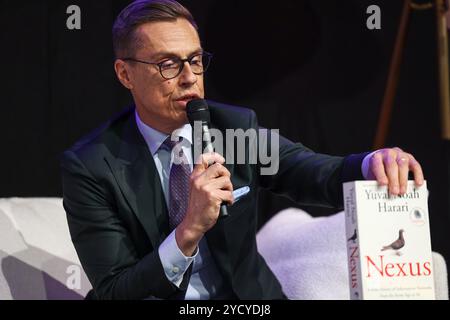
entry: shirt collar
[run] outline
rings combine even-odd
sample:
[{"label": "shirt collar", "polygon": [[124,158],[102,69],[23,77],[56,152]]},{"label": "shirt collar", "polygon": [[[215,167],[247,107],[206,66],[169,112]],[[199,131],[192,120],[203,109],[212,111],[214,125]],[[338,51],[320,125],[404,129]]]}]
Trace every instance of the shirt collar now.
[{"label": "shirt collar", "polygon": [[[158,151],[160,147],[169,135],[161,132],[149,126],[142,121],[138,114],[135,110],[135,117],[138,128],[143,137],[147,144],[150,150],[152,155],[153,155]],[[182,141],[188,141],[191,146],[192,144],[192,128],[190,124],[186,124],[178,129],[176,136],[181,137],[185,140]]]}]

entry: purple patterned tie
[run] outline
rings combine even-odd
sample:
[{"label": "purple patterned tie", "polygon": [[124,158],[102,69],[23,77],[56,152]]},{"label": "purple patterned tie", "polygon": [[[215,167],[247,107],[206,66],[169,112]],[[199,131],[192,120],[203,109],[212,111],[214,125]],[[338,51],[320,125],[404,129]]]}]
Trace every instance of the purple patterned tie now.
[{"label": "purple patterned tie", "polygon": [[175,229],[185,216],[188,207],[189,195],[189,189],[190,167],[187,159],[180,145],[177,145],[183,140],[176,142],[171,140],[171,135],[164,142],[161,147],[164,148],[170,152],[175,147],[175,152],[179,152],[179,154],[174,156],[174,160],[171,167],[169,181],[169,224],[170,230]]}]

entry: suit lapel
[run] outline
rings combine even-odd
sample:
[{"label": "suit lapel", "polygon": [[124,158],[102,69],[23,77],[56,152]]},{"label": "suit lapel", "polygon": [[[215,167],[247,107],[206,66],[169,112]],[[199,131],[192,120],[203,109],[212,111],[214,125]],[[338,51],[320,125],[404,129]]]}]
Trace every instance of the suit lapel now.
[{"label": "suit lapel", "polygon": [[142,225],[154,248],[156,248],[169,233],[167,209],[159,175],[152,156],[145,141],[138,130],[133,112],[132,112],[124,128],[122,141],[117,158],[113,160],[106,159],[119,186],[125,199]]}]

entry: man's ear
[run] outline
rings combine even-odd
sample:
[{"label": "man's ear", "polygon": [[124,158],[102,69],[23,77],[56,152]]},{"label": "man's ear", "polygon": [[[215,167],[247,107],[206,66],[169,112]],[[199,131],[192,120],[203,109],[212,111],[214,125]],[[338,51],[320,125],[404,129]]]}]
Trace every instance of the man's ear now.
[{"label": "man's ear", "polygon": [[116,75],[119,80],[126,88],[130,90],[133,89],[132,81],[130,79],[130,71],[126,64],[123,60],[119,59],[116,59],[114,64],[114,68],[116,73]]}]

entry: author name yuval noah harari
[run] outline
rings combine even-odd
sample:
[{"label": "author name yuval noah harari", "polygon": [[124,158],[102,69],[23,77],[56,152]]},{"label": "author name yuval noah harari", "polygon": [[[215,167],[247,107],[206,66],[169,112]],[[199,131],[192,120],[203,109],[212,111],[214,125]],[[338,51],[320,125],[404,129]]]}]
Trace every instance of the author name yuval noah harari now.
[{"label": "author name yuval noah harari", "polygon": [[408,199],[420,199],[420,194],[415,187],[411,192],[408,192],[402,195],[391,195],[386,191],[382,191],[378,192],[370,190],[365,190],[365,194],[368,200],[374,200],[378,201],[378,212],[382,213],[399,212],[409,212],[408,201],[403,204],[392,204],[382,200],[390,200],[399,198],[407,200]]}]

